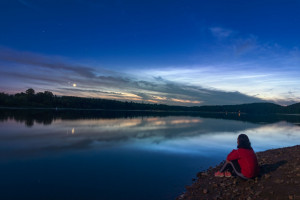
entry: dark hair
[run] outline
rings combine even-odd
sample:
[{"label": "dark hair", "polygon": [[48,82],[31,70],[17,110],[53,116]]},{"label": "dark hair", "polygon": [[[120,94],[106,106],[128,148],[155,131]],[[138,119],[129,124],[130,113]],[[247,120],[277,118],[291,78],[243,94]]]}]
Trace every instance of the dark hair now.
[{"label": "dark hair", "polygon": [[238,137],[238,143],[239,141],[237,148],[252,149],[250,141],[247,135],[245,134],[240,134]]}]

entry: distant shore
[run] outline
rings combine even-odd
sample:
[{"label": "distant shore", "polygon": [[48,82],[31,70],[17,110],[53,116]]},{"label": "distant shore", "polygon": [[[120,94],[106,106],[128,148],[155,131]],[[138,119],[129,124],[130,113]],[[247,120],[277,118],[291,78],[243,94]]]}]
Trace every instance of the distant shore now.
[{"label": "distant shore", "polygon": [[139,111],[143,110],[150,111],[188,111],[220,113],[225,113],[252,114],[300,114],[300,103],[296,103],[288,106],[283,106],[272,103],[264,102],[257,102],[234,105],[194,105],[190,106],[182,105],[170,105],[159,103],[150,103],[127,101],[123,101],[95,98],[68,96],[57,96],[49,91],[40,92],[36,93],[34,89],[30,88],[24,92],[23,92],[12,95],[0,92],[0,107],[42,108],[87,109],[121,110],[134,110]]},{"label": "distant shore", "polygon": [[259,177],[248,180],[243,180],[237,177],[225,178],[214,177],[214,173],[220,169],[223,164],[223,162],[213,168],[211,166],[208,170],[197,173],[197,178],[191,186],[186,186],[186,192],[179,196],[176,200],[197,200],[210,199],[214,200],[223,199],[240,199],[242,200],[267,199],[271,200],[276,199],[300,200],[300,145],[297,146],[273,149],[262,152],[258,152],[257,155],[260,167],[261,168]]}]

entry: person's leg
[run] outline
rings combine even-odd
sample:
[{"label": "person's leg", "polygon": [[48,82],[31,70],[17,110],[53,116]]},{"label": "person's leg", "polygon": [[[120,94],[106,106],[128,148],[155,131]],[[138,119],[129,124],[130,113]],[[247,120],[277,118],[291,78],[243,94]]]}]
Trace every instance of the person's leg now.
[{"label": "person's leg", "polygon": [[229,167],[231,166],[227,163],[225,163],[219,171],[215,172],[214,176],[215,174],[215,177],[224,177],[225,175],[223,171]]},{"label": "person's leg", "polygon": [[248,178],[244,176],[241,172],[241,170],[240,166],[237,161],[238,160],[232,160],[234,161],[230,161],[229,163],[233,170],[236,175],[244,179],[248,179]]},{"label": "person's leg", "polygon": [[[235,160],[225,163],[219,171],[220,172],[224,172],[226,170],[232,171],[238,176],[244,179],[248,179],[248,178],[244,176],[241,172],[241,169],[239,164],[237,160]],[[217,176],[220,176],[220,174],[217,174]]]},{"label": "person's leg", "polygon": [[224,169],[227,169],[229,165],[229,161],[228,163],[226,162],[219,171],[222,172],[226,170]]},{"label": "person's leg", "polygon": [[239,160],[232,160],[231,162],[234,166],[235,170],[240,173],[241,173],[241,169],[239,164],[238,161]]}]

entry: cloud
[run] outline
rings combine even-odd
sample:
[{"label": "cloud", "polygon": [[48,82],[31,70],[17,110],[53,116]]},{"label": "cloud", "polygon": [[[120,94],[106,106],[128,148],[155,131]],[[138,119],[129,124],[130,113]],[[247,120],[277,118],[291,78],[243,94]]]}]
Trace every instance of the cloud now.
[{"label": "cloud", "polygon": [[254,36],[250,36],[250,37],[242,39],[241,38],[236,40],[234,43],[233,47],[236,54],[239,55],[255,49],[260,47],[258,46],[256,38]]},{"label": "cloud", "polygon": [[179,99],[172,98],[171,100],[176,102],[185,103],[199,104],[203,102],[201,101],[193,101],[189,100]]},{"label": "cloud", "polygon": [[88,67],[73,65],[69,63],[67,64],[63,62],[59,62],[57,57],[53,59],[53,58],[29,52],[25,52],[15,51],[10,49],[4,48],[0,48],[0,60],[3,61],[18,63],[24,65],[30,65],[40,67],[48,68],[54,70],[65,71],[72,72],[85,77],[92,78],[96,76],[94,72],[94,69]]},{"label": "cloud", "polygon": [[[175,104],[179,102],[182,104],[187,105],[197,104],[196,105],[204,104],[208,105],[231,104],[248,103],[255,102],[259,102],[264,101],[258,98],[248,96],[239,92],[228,92],[217,90],[211,89],[207,89],[197,86],[193,86],[174,82],[161,79],[159,83],[154,83],[148,82],[145,85],[145,81],[142,81],[143,84],[139,84],[137,81],[138,89],[145,90],[148,98],[149,98],[149,94],[153,94],[153,96],[158,93],[161,99],[154,98],[162,103]],[[140,95],[140,91],[139,93],[135,94]]]},{"label": "cloud", "polygon": [[218,39],[227,38],[233,35],[234,34],[234,30],[233,32],[232,30],[219,27],[213,27],[209,28],[209,29],[213,35],[214,36],[218,38]]},{"label": "cloud", "polygon": [[[167,80],[161,77],[154,77],[142,80],[142,77],[123,74],[97,67],[74,64],[59,57],[53,57],[36,54],[29,52],[20,52],[9,49],[1,49],[0,50],[0,65],[5,67],[1,67],[1,85],[14,91],[18,88],[23,91],[25,86],[32,87],[37,90],[49,90],[54,92],[59,95],[63,95],[82,96],[144,102],[161,103],[175,105],[206,105],[233,104],[257,102],[263,101],[261,99],[243,94],[239,92],[227,92],[219,90],[205,88]],[[72,87],[75,82],[77,87]]]},{"label": "cloud", "polygon": [[256,36],[252,34],[244,34],[237,31],[221,27],[212,27],[208,29],[215,39],[217,39],[216,44],[217,45],[213,47],[216,49],[220,52],[224,51],[225,54],[227,54],[227,58],[231,53],[233,57],[233,58],[242,54],[248,53],[254,51],[252,50],[262,49],[263,45],[261,46],[259,45],[257,36]]}]

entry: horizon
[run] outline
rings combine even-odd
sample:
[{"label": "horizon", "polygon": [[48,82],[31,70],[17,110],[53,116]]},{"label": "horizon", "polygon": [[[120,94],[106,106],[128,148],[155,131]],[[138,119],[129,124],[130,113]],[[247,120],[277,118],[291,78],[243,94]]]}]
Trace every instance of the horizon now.
[{"label": "horizon", "polygon": [[[108,99],[96,97],[84,97],[76,96],[60,95],[56,95],[51,92],[54,95],[57,97],[67,97],[84,98],[88,98],[105,100],[112,101],[128,102],[131,103],[131,102],[141,104],[153,104],[170,106],[174,106],[191,107],[213,106],[237,106],[241,105],[260,104],[273,104],[278,105],[283,107],[287,107],[292,105],[299,104],[300,102],[296,102],[292,104],[288,105],[283,105],[277,104],[273,102],[264,101],[262,102],[243,103],[241,104],[231,104],[213,105],[197,105],[199,106],[191,105],[173,105],[160,103],[148,102],[138,102],[125,100],[115,99]],[[0,95],[1,93],[9,95],[23,94],[22,93],[26,95],[26,91],[25,91],[18,93],[9,93],[1,92],[0,90]],[[33,88],[27,88],[29,89],[33,89],[34,91],[34,95],[36,95],[38,93],[50,92],[51,91],[40,91],[36,92]],[[86,109],[84,108],[77,108],[80,109]],[[8,106],[7,108],[9,108]],[[66,109],[68,109],[67,107]]]},{"label": "horizon", "polygon": [[53,1],[14,0],[0,2],[1,29],[0,38],[0,90],[9,94],[21,92],[33,87],[36,92],[49,91],[56,95],[87,97],[138,102],[185,106],[228,105],[268,102],[285,106],[300,102],[300,37],[300,27],[295,25],[300,19],[300,1],[294,1],[233,1],[166,1],[98,1]]}]

